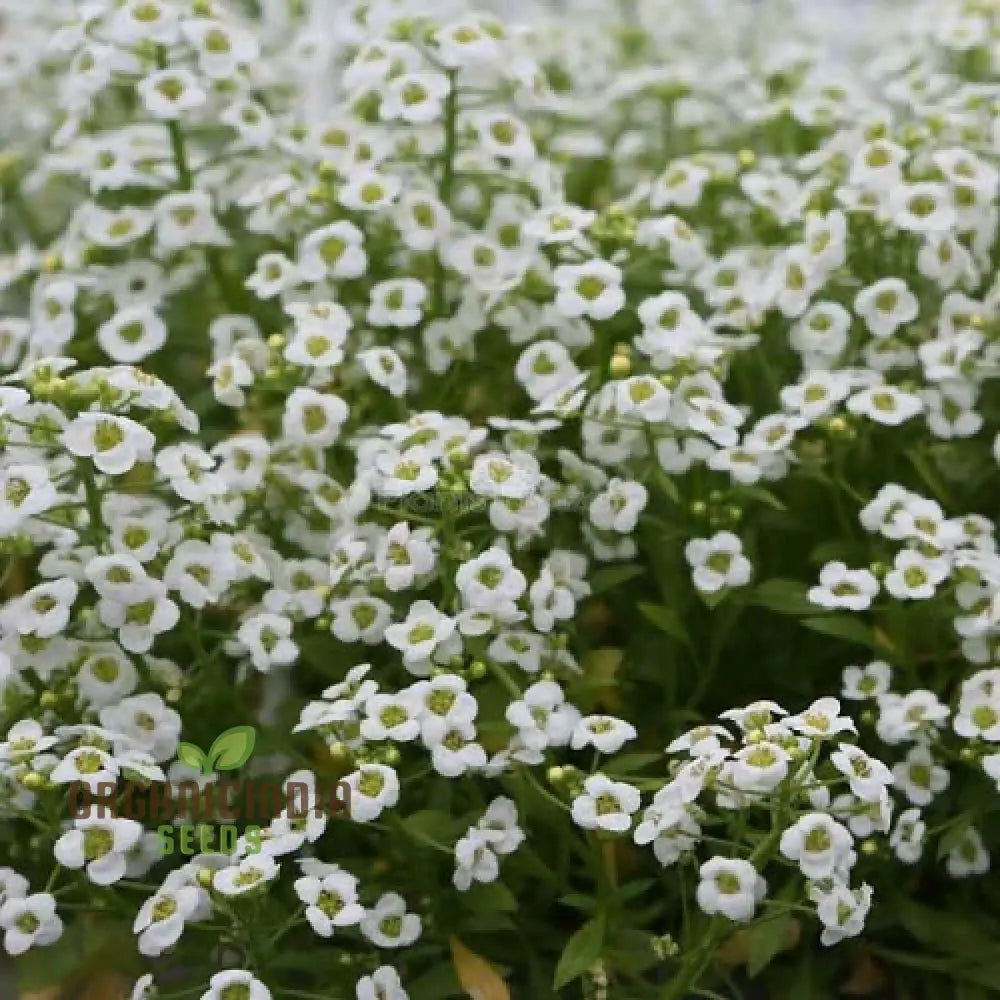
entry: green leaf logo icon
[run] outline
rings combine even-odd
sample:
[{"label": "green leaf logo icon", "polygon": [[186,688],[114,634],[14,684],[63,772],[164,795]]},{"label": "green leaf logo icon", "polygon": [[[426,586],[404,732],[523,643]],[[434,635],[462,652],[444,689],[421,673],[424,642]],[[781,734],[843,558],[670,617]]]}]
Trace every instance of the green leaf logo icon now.
[{"label": "green leaf logo icon", "polygon": [[244,764],[251,755],[255,744],[256,734],[252,726],[240,725],[229,729],[220,734],[213,743],[208,754],[210,765],[217,770],[235,770]]},{"label": "green leaf logo icon", "polygon": [[182,742],[178,745],[177,758],[182,762],[201,771],[205,775],[210,775],[217,771],[235,770],[244,764],[251,755],[255,744],[256,734],[254,728],[248,725],[241,725],[226,730],[216,738],[207,754],[193,743]]}]

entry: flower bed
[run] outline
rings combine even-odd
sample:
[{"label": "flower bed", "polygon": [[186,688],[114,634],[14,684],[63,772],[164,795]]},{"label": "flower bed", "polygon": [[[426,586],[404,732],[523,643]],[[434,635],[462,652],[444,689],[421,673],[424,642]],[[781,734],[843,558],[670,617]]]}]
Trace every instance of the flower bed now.
[{"label": "flower bed", "polygon": [[796,24],[786,4],[634,2],[624,17],[600,4],[571,17],[529,11],[521,25],[469,10],[460,0],[355,3],[132,0],[23,3],[2,4],[0,416],[0,933],[27,992],[105,971],[133,982],[132,1000],[443,1000],[448,997],[621,1000],[730,996],[737,981],[795,1000],[858,994],[977,1000],[1000,989],[1000,889],[990,873],[1000,775],[1000,567],[995,532],[1000,465],[998,188],[1000,3],[939,0],[921,16],[890,8],[837,51]]}]

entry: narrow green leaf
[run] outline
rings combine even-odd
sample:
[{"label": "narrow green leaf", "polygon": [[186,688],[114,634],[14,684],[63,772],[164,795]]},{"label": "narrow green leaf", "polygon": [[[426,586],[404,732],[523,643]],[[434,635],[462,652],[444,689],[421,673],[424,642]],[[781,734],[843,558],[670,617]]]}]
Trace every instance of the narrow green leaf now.
[{"label": "narrow green leaf", "polygon": [[816,605],[809,601],[807,596],[809,588],[806,584],[792,579],[774,578],[763,582],[754,588],[748,599],[750,604],[766,608],[779,613],[794,615],[817,615],[818,609]]},{"label": "narrow green leaf", "polygon": [[872,648],[878,648],[879,644],[873,632],[862,622],[853,616],[844,614],[809,618],[804,619],[802,624],[808,628],[817,632]]},{"label": "narrow green leaf", "polygon": [[749,929],[747,936],[747,974],[753,979],[769,965],[776,956],[783,951],[788,942],[789,934],[793,927],[794,918],[788,913],[755,922]]},{"label": "narrow green leaf", "polygon": [[612,590],[624,583],[641,575],[645,572],[644,567],[636,564],[618,564],[600,567],[590,577],[592,595],[597,595],[607,591]]},{"label": "narrow green leaf", "polygon": [[678,613],[672,609],[665,606],[645,602],[641,602],[638,606],[644,617],[660,630],[671,637],[688,646],[691,644],[691,639]]},{"label": "narrow green leaf", "polygon": [[558,990],[587,971],[600,956],[604,941],[605,926],[603,914],[600,914],[585,924],[571,936],[564,949],[557,965],[554,980],[554,988]]}]

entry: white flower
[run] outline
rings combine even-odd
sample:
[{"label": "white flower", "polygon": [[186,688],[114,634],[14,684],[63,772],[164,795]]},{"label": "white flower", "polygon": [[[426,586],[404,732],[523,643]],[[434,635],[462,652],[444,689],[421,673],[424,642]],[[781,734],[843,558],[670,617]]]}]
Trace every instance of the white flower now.
[{"label": "white flower", "polygon": [[393,967],[382,965],[369,976],[364,976],[357,981],[356,988],[356,1000],[409,1000],[409,995],[403,988],[398,974]]},{"label": "white flower", "polygon": [[876,802],[883,796],[886,787],[894,782],[892,772],[880,761],[871,757],[857,746],[842,743],[830,759],[835,768],[847,778],[853,795],[865,802]]},{"label": "white flower", "polygon": [[367,269],[367,258],[364,248],[364,238],[361,230],[347,220],[341,220],[307,234],[299,244],[298,259],[298,269],[304,279],[311,282],[317,282],[328,276],[335,279],[347,280],[361,277]]},{"label": "white flower", "polygon": [[360,929],[366,938],[379,948],[394,948],[407,947],[419,938],[421,933],[421,919],[415,914],[407,913],[405,900],[398,893],[390,892],[382,895],[374,907],[366,913],[360,924]]},{"label": "white flower", "polygon": [[43,513],[57,503],[57,491],[51,480],[48,469],[42,465],[32,465],[13,463],[0,470],[0,537],[5,537],[19,530],[29,518]]},{"label": "white flower", "polygon": [[338,200],[344,207],[358,211],[377,212],[389,206],[396,200],[402,189],[402,182],[398,177],[368,169],[361,169],[351,173],[339,191]]},{"label": "white flower", "polygon": [[347,872],[336,871],[321,877],[305,876],[294,881],[294,889],[300,900],[306,905],[305,916],[313,930],[322,937],[331,938],[336,929],[356,925],[365,917],[365,910],[358,901],[358,880]]},{"label": "white flower", "polygon": [[888,692],[891,681],[891,668],[885,661],[873,661],[864,667],[850,666],[844,668],[842,697],[852,700],[864,700],[878,697]]},{"label": "white flower", "polygon": [[948,853],[946,861],[946,869],[953,878],[963,878],[988,873],[990,866],[990,855],[985,846],[982,837],[974,827],[967,827],[960,841]]},{"label": "white flower", "polygon": [[141,955],[152,957],[159,956],[178,941],[183,932],[185,922],[198,911],[201,898],[199,889],[192,886],[185,886],[172,890],[163,890],[148,898],[139,909],[133,924],[133,933],[138,935],[138,949]]},{"label": "white flower", "polygon": [[850,718],[840,715],[841,706],[838,700],[832,697],[824,697],[815,701],[804,711],[798,715],[789,717],[786,722],[791,728],[807,736],[819,738],[828,738],[843,732],[857,733],[855,724]]},{"label": "white flower", "polygon": [[118,766],[113,757],[104,750],[94,746],[80,746],[69,751],[50,773],[50,780],[57,784],[66,784],[80,782],[87,785],[91,792],[97,791],[99,785],[107,783],[115,784],[118,773]]},{"label": "white flower", "polygon": [[368,764],[344,778],[350,789],[349,804],[351,820],[362,823],[377,819],[386,808],[392,808],[396,805],[399,795],[399,779],[394,770],[388,766],[376,764]]},{"label": "white flower", "polygon": [[563,690],[556,682],[543,680],[531,685],[524,693],[522,700],[510,702],[505,712],[506,720],[518,730],[518,735],[526,747],[540,750],[550,746],[564,746],[568,744],[579,717],[579,712],[571,705],[566,702]]},{"label": "white flower", "polygon": [[294,661],[298,656],[298,647],[291,637],[293,626],[291,620],[282,615],[261,612],[248,617],[237,630],[237,640],[247,650],[256,669],[263,672],[269,671],[272,666],[286,666]]},{"label": "white flower", "polygon": [[948,187],[938,182],[920,182],[911,184],[899,184],[889,194],[889,209],[894,225],[903,230],[920,233],[940,233],[950,231],[958,220]]},{"label": "white flower", "polygon": [[456,866],[452,880],[456,889],[463,892],[468,890],[473,882],[488,883],[495,881],[499,876],[499,859],[492,847],[489,837],[482,831],[472,827],[455,845],[455,856]]},{"label": "white flower", "polygon": [[518,824],[518,814],[516,804],[509,798],[501,796],[492,801],[478,822],[477,827],[488,838],[493,850],[501,856],[513,853],[525,841],[525,834]]},{"label": "white flower", "polygon": [[120,363],[135,363],[158,351],[167,341],[167,326],[151,306],[146,304],[140,304],[122,309],[98,328],[96,336],[101,349],[114,361]]},{"label": "white flower", "polygon": [[950,775],[947,769],[936,763],[929,747],[919,744],[910,749],[905,760],[895,765],[892,770],[895,786],[916,806],[925,807],[933,801],[934,796],[944,791],[950,783]]},{"label": "white flower", "polygon": [[858,293],[854,305],[858,314],[865,322],[874,337],[882,339],[890,337],[899,327],[915,320],[919,313],[918,301],[903,280],[896,278],[884,278]]},{"label": "white flower", "polygon": [[414,585],[418,578],[432,571],[436,563],[435,546],[428,528],[412,530],[407,522],[396,522],[388,532],[375,553],[375,564],[390,591],[400,591]]},{"label": "white flower", "polygon": [[403,742],[412,741],[420,735],[421,727],[419,719],[421,703],[416,693],[405,690],[395,694],[373,694],[365,703],[364,709],[366,714],[360,725],[360,732],[363,738],[374,742],[388,740]]},{"label": "white flower", "polygon": [[625,302],[625,294],[621,286],[622,274],[619,268],[604,259],[595,259],[581,265],[559,265],[552,274],[557,290],[555,304],[560,313],[571,318],[583,316],[596,320],[607,320],[621,310]]},{"label": "white flower", "polygon": [[626,832],[631,825],[632,816],[639,808],[641,803],[639,790],[623,782],[617,782],[601,774],[594,774],[587,778],[584,784],[584,792],[572,801],[572,816],[575,823],[585,829],[598,829],[616,832]]},{"label": "white flower", "polygon": [[73,869],[86,868],[86,872],[91,881],[98,885],[109,885],[121,879],[126,874],[126,853],[137,845],[143,833],[143,826],[135,820],[89,816],[76,819],[73,828],[58,839],[53,848],[53,853],[57,861],[65,867]]},{"label": "white flower", "polygon": [[4,948],[9,955],[17,957],[34,947],[42,947],[53,943],[61,937],[63,929],[62,921],[56,913],[56,901],[50,893],[37,893],[30,895],[6,900],[0,907],[0,929],[4,930]]},{"label": "white flower", "polygon": [[182,33],[198,53],[199,67],[202,73],[214,79],[225,80],[235,75],[240,67],[250,64],[258,57],[259,49],[256,39],[248,32],[239,29],[229,23],[209,18],[193,18],[182,21],[181,26]]},{"label": "white flower", "polygon": [[831,877],[841,870],[849,870],[857,858],[853,850],[853,838],[847,829],[830,817],[822,813],[812,813],[799,819],[783,832],[780,841],[780,850],[783,856],[799,865],[800,870],[807,879],[817,880]]},{"label": "white flower", "polygon": [[922,820],[919,809],[911,808],[900,813],[890,838],[890,845],[893,849],[897,858],[905,864],[915,864],[923,854],[924,839],[927,831],[926,823]]},{"label": "white flower", "polygon": [[146,77],[137,84],[137,91],[148,112],[156,118],[171,120],[180,118],[187,112],[204,104],[207,98],[205,91],[201,88],[196,77],[188,70],[181,68],[171,68],[157,71]]},{"label": "white flower", "polygon": [[701,865],[699,872],[700,880],[696,893],[698,905],[708,915],[720,914],[733,921],[744,922],[752,918],[757,905],[765,896],[767,888],[766,883],[749,861],[715,857]]},{"label": "white flower", "polygon": [[827,609],[846,608],[855,612],[867,609],[879,590],[878,580],[867,570],[850,570],[843,562],[835,561],[826,564],[820,572],[819,585],[811,588],[808,592],[808,600]]},{"label": "white flower", "polygon": [[421,600],[411,605],[406,618],[403,622],[391,625],[385,629],[385,640],[402,653],[404,664],[410,668],[420,667],[428,660],[436,648],[455,632],[455,620],[443,614],[429,601]]},{"label": "white flower", "polygon": [[349,412],[348,406],[339,396],[304,387],[300,387],[293,390],[286,400],[282,423],[282,429],[286,438],[292,442],[311,445],[322,448],[329,447],[338,439]]},{"label": "white flower", "polygon": [[236,896],[244,894],[264,885],[278,876],[280,867],[271,856],[265,853],[260,853],[242,859],[235,864],[221,868],[214,873],[212,883],[214,890],[226,896]]},{"label": "white flower", "polygon": [[831,946],[849,937],[857,936],[864,928],[864,922],[870,908],[873,892],[872,888],[864,883],[857,891],[844,884],[835,884],[830,891],[820,893],[817,902],[817,915],[825,927],[821,935],[821,943],[825,946]]},{"label": "white flower", "polygon": [[367,312],[368,322],[375,326],[384,327],[407,328],[417,325],[423,316],[422,307],[427,298],[427,287],[417,279],[405,278],[385,280],[374,285],[371,291],[371,302]]},{"label": "white flower", "polygon": [[731,782],[741,791],[766,793],[772,791],[784,780],[788,773],[789,755],[783,747],[773,742],[763,740],[743,748],[735,754],[730,765]]},{"label": "white flower", "polygon": [[867,388],[849,398],[846,404],[847,408],[853,413],[866,416],[870,419],[887,426],[896,426],[915,416],[925,408],[921,397],[904,391],[888,383]]},{"label": "white flower", "polygon": [[152,460],[155,441],[153,434],[140,424],[128,418],[117,415],[93,412],[85,412],[73,419],[63,431],[61,437],[63,445],[73,455],[92,459],[98,471],[112,475],[120,475],[131,470],[137,462],[147,462]]},{"label": "white flower", "polygon": [[269,989],[249,971],[232,969],[219,972],[212,975],[209,981],[209,988],[199,1000],[272,1000],[272,995]]},{"label": "white flower", "polygon": [[398,354],[390,348],[382,347],[369,349],[358,353],[358,359],[373,382],[386,390],[393,396],[398,398],[405,395],[407,387],[407,379],[406,370]]},{"label": "white flower", "polygon": [[589,507],[589,515],[592,523],[599,529],[613,531],[623,534],[629,534],[635,529],[640,515],[648,502],[648,492],[642,483],[612,477],[604,490],[593,499]]},{"label": "white flower", "polygon": [[524,574],[514,566],[510,555],[502,549],[494,547],[460,566],[455,576],[455,581],[466,607],[489,612],[499,612],[512,607],[525,591],[527,584]]},{"label": "white flower", "polygon": [[478,455],[474,461],[470,477],[470,489],[478,495],[496,498],[523,500],[531,496],[536,490],[540,481],[540,471],[538,461],[527,452],[518,450],[507,454],[500,452],[490,452]]},{"label": "white flower", "polygon": [[606,754],[616,754],[630,740],[637,738],[638,732],[630,722],[607,715],[590,715],[580,719],[574,728],[570,743],[572,749],[577,750],[592,745],[598,752]]},{"label": "white flower", "polygon": [[685,557],[693,571],[692,577],[695,587],[702,592],[714,593],[726,587],[741,587],[749,582],[752,571],[751,562],[742,554],[742,543],[738,536],[729,531],[722,531],[709,538],[699,538],[689,541],[684,548]]},{"label": "white flower", "polygon": [[153,691],[122,699],[119,703],[101,709],[99,714],[100,724],[117,737],[122,736],[127,740],[130,749],[139,749],[149,754],[154,761],[161,762],[170,759],[176,751],[182,724],[181,716],[174,710],[166,706],[161,696]]}]

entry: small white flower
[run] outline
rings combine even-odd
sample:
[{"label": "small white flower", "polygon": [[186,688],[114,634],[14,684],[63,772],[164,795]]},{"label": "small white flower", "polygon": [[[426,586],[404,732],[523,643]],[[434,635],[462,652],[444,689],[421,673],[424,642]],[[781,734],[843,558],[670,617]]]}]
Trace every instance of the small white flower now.
[{"label": "small white flower", "polygon": [[73,419],[62,432],[62,443],[70,453],[78,457],[91,458],[98,470],[109,475],[121,475],[131,470],[137,462],[147,462],[152,460],[155,441],[153,434],[140,424],[128,418],[117,415],[93,412],[85,412]]},{"label": "small white flower", "polygon": [[226,896],[239,896],[264,885],[278,876],[280,867],[271,856],[265,853],[259,853],[243,859],[232,865],[217,870],[213,876],[212,885],[215,890]]},{"label": "small white flower", "polygon": [[305,876],[296,880],[294,884],[295,892],[306,907],[305,916],[313,930],[322,937],[329,938],[333,936],[336,929],[356,925],[365,917],[365,910],[358,901],[358,879],[344,871],[336,871],[321,877]]},{"label": "small white flower", "polygon": [[878,802],[884,794],[886,787],[894,782],[892,773],[887,766],[880,761],[871,757],[857,746],[842,743],[830,759],[835,768],[847,778],[853,795],[865,802]]},{"label": "small white flower", "polygon": [[572,749],[577,750],[591,745],[599,752],[605,754],[616,754],[630,740],[637,738],[638,732],[630,722],[607,715],[590,715],[580,719],[574,728],[570,743]]},{"label": "small white flower", "polygon": [[552,274],[557,290],[555,304],[560,313],[570,318],[585,316],[594,320],[607,320],[619,312],[625,303],[625,294],[621,286],[622,274],[618,267],[603,259],[595,259],[581,265],[559,265]]},{"label": "small white flower", "polygon": [[891,683],[891,668],[885,661],[873,661],[864,667],[850,666],[844,667],[842,697],[852,700],[865,700],[879,697],[888,691]]},{"label": "small white flower", "polygon": [[380,948],[394,948],[407,947],[419,938],[422,928],[419,916],[406,912],[406,901],[398,893],[390,892],[382,895],[374,907],[368,911],[360,924],[361,931],[367,939]]},{"label": "small white flower", "polygon": [[367,764],[344,779],[350,787],[349,807],[352,820],[363,823],[377,819],[385,809],[395,807],[399,796],[399,778],[391,767],[375,764]]},{"label": "small white flower", "polygon": [[799,865],[800,870],[807,879],[817,880],[831,877],[841,870],[849,870],[856,858],[853,848],[853,838],[846,828],[824,813],[813,813],[802,817],[783,832],[780,842],[780,849],[783,856]]},{"label": "small white flower", "polygon": [[34,947],[42,947],[53,943],[62,936],[63,924],[56,912],[56,901],[50,893],[37,893],[30,895],[7,899],[0,907],[0,927],[4,932],[4,948],[9,955],[17,957]]},{"label": "small white flower", "polygon": [[184,886],[173,890],[164,889],[147,899],[139,909],[133,924],[133,932],[138,935],[138,950],[143,956],[156,957],[175,944],[181,937],[185,923],[198,911],[201,900],[200,890],[192,886]]},{"label": "small white flower", "polygon": [[419,667],[427,661],[437,647],[451,636],[455,630],[455,620],[443,614],[429,601],[421,600],[411,605],[406,618],[403,622],[392,625],[385,629],[385,640],[402,653],[404,664],[408,667]]},{"label": "small white flower", "polygon": [[873,892],[869,885],[863,884],[858,890],[851,890],[849,886],[836,883],[830,891],[821,893],[817,901],[817,915],[825,927],[821,935],[821,943],[825,946],[831,946],[849,937],[857,936],[864,928],[864,922],[870,908]]},{"label": "small white flower", "polygon": [[846,608],[855,612],[867,609],[879,590],[878,580],[867,570],[850,570],[843,562],[835,561],[826,564],[820,572],[819,585],[811,588],[808,592],[808,600],[827,609]]},{"label": "small white flower", "polygon": [[72,869],[86,868],[87,875],[94,884],[105,886],[118,881],[126,874],[126,853],[137,845],[143,833],[143,826],[135,820],[107,818],[89,816],[76,819],[73,828],[58,839],[53,848],[54,857],[63,866]]},{"label": "small white flower", "polygon": [[356,983],[356,1000],[409,1000],[409,995],[402,986],[399,976],[395,969],[390,966],[382,965],[369,976],[364,976]]},{"label": "small white flower", "polygon": [[206,102],[207,96],[194,74],[184,68],[171,68],[157,71],[144,78],[137,86],[137,90],[148,112],[156,118],[171,120],[180,118],[187,112],[199,107]]},{"label": "small white flower", "polygon": [[758,903],[763,899],[767,889],[766,883],[749,861],[715,857],[701,865],[699,872],[700,880],[696,893],[697,902],[702,911],[709,915],[720,914],[733,921],[744,922],[752,918]]},{"label": "small white flower", "polygon": [[925,807],[933,801],[934,796],[944,791],[950,783],[950,775],[947,769],[937,764],[929,747],[919,744],[910,749],[905,760],[895,765],[892,771],[896,788],[900,790],[914,806]]},{"label": "small white flower", "polygon": [[592,500],[588,511],[592,523],[599,529],[613,531],[623,534],[629,534],[635,529],[640,515],[648,502],[648,492],[642,483],[613,477],[608,483],[605,489]]},{"label": "small white flower", "polygon": [[633,814],[640,808],[641,801],[639,790],[625,782],[617,782],[601,774],[594,774],[587,778],[584,784],[584,792],[572,801],[572,816],[575,823],[585,829],[598,829],[621,833],[630,829]]},{"label": "small white flower", "polygon": [[249,971],[232,969],[216,973],[209,979],[209,988],[199,1000],[272,1000],[272,995],[269,989]]},{"label": "small white flower", "polygon": [[751,562],[743,555],[741,539],[731,532],[722,531],[709,538],[695,538],[686,544],[684,554],[693,571],[692,577],[695,588],[706,593],[714,593],[724,588],[745,586],[749,581],[752,571]]}]

